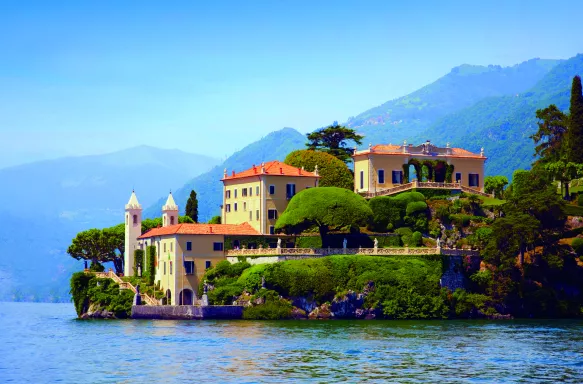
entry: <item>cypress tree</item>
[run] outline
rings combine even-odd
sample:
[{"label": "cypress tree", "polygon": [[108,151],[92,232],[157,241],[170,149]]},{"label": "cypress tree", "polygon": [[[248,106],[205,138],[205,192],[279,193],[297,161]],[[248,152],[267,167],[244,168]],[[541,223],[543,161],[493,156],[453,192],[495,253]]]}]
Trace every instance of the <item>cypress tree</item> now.
[{"label": "cypress tree", "polygon": [[187,216],[189,216],[196,224],[198,221],[198,206],[197,195],[195,191],[193,190],[192,189],[188,200],[186,205],[185,212]]},{"label": "cypress tree", "polygon": [[583,97],[581,79],[579,76],[574,76],[572,84],[570,106],[568,140],[569,151],[568,155],[569,161],[577,163],[583,163]]}]

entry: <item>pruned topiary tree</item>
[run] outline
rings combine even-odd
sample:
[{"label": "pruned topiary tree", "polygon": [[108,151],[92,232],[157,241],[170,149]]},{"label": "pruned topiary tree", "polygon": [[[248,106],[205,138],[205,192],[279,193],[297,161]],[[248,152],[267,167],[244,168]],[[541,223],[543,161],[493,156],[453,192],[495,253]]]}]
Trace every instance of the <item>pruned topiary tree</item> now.
[{"label": "pruned topiary tree", "polygon": [[299,233],[308,228],[314,226],[318,227],[322,240],[322,246],[327,248],[328,244],[326,236],[329,230],[349,226],[363,226],[367,224],[372,216],[372,212],[365,199],[361,196],[345,189],[334,187],[309,188],[300,192],[291,199],[286,209],[276,222],[275,229],[287,233]]},{"label": "pruned topiary tree", "polygon": [[287,164],[299,168],[303,167],[307,171],[313,172],[317,164],[320,177],[319,186],[324,187],[338,187],[353,190],[354,186],[354,179],[350,170],[345,163],[329,153],[311,150],[296,150],[287,155],[284,161]]}]

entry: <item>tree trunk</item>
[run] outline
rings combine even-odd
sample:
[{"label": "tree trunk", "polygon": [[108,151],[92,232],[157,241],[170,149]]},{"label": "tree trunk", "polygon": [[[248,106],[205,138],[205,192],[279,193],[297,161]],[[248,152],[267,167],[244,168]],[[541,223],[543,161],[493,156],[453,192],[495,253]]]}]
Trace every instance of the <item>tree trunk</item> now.
[{"label": "tree trunk", "polygon": [[119,257],[116,257],[113,261],[116,272],[116,274],[120,274],[123,273],[123,258]]},{"label": "tree trunk", "polygon": [[321,238],[322,244],[322,248],[327,248],[328,246],[328,241],[327,234],[329,229],[327,225],[321,225],[323,226],[319,226],[319,230]]},{"label": "tree trunk", "polygon": [[570,201],[569,185],[570,182],[568,181],[564,183],[565,187],[565,195],[564,199],[568,201]]},{"label": "tree trunk", "polygon": [[519,262],[520,266],[523,266],[524,264],[524,246],[521,245],[520,247],[519,258]]}]

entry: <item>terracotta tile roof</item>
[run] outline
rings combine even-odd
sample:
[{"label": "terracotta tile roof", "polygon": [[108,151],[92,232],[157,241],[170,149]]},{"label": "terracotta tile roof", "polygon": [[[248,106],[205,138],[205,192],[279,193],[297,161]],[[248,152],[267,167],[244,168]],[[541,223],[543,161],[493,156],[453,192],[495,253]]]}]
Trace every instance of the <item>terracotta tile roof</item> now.
[{"label": "terracotta tile roof", "polygon": [[[263,164],[263,167],[260,165],[255,165],[251,168],[238,173],[231,173],[230,175],[226,175],[220,180],[230,180],[261,175],[286,176],[315,177],[319,177],[314,172],[310,172],[291,166],[279,161],[271,161]],[[262,167],[264,171],[262,173]]]},{"label": "terracotta tile roof", "polygon": [[402,153],[402,146],[400,145],[386,145],[378,144],[380,145],[375,145],[371,147],[373,151],[401,151]]},{"label": "terracotta tile roof", "polygon": [[242,224],[197,224],[187,223],[168,226],[164,227],[154,228],[137,238],[142,239],[158,236],[171,235],[179,234],[177,235],[261,235],[248,223],[246,222]]}]

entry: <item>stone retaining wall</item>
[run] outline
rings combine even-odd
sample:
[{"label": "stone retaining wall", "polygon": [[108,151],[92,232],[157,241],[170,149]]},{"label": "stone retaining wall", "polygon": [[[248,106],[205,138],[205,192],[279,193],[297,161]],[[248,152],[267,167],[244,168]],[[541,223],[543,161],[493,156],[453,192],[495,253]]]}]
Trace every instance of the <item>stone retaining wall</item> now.
[{"label": "stone retaining wall", "polygon": [[179,306],[155,306],[141,305],[139,306],[132,306],[132,319],[162,319],[185,320],[223,319],[242,319],[243,306],[191,306],[187,305]]}]

